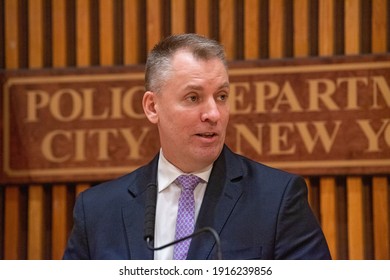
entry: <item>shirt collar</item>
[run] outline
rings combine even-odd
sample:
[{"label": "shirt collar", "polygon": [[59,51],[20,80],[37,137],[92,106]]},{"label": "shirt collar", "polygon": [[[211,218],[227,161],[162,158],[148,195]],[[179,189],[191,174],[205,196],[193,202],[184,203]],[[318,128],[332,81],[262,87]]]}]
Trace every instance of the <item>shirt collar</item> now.
[{"label": "shirt collar", "polygon": [[[158,185],[158,191],[160,192],[167,188],[171,184],[176,180],[178,176],[185,174],[185,173],[175,166],[168,161],[163,154],[162,149],[160,149],[160,153],[158,165],[158,173],[157,177]],[[203,181],[207,183],[209,179],[213,165],[212,164],[201,170],[190,173],[199,177],[203,180]]]}]

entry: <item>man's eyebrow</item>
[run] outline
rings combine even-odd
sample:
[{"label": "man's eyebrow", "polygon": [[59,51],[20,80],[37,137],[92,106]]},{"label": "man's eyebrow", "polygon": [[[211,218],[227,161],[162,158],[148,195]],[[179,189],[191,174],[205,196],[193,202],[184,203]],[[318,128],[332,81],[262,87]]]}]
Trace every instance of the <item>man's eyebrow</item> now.
[{"label": "man's eyebrow", "polygon": [[[203,86],[191,84],[190,84],[186,86],[185,89],[190,90],[202,90],[203,88]],[[218,89],[229,88],[229,82],[226,82],[224,83],[218,87]]]},{"label": "man's eyebrow", "polygon": [[186,86],[185,89],[190,90],[202,90],[203,88],[203,87],[199,85],[194,85],[190,84]]},{"label": "man's eyebrow", "polygon": [[221,88],[229,88],[230,85],[229,82],[226,82],[219,87]]}]

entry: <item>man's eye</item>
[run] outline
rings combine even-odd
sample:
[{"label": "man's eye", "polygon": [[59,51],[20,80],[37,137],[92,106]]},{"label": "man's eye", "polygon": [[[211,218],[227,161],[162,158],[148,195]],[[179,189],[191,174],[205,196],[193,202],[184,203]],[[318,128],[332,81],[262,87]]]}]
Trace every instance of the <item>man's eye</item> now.
[{"label": "man's eye", "polygon": [[190,96],[188,97],[189,101],[194,102],[198,101],[197,100],[197,96]]},{"label": "man's eye", "polygon": [[218,98],[220,99],[218,100],[225,101],[228,99],[228,94],[220,94]]}]

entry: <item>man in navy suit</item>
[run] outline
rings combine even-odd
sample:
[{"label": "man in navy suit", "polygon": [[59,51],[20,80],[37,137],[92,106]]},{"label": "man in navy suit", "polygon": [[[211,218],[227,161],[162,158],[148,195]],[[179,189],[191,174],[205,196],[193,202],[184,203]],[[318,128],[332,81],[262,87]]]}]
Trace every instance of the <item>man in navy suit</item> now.
[{"label": "man in navy suit", "polygon": [[[174,247],[170,246],[162,250],[153,251],[148,248],[144,238],[145,205],[148,185],[154,182],[158,188],[153,246],[159,247],[174,240],[179,197],[182,193],[176,178],[183,174],[192,174],[200,178],[193,195],[195,203],[193,213],[196,221],[194,231],[206,227],[214,229],[219,235],[223,259],[330,259],[330,253],[322,231],[307,202],[307,186],[301,177],[271,168],[234,153],[224,144],[229,117],[229,76],[223,48],[215,41],[193,34],[183,34],[168,37],[157,44],[148,56],[145,75],[146,89],[142,102],[144,111],[149,121],[157,126],[159,132],[161,147],[160,151],[150,163],[122,177],[96,186],[82,193],[76,201],[74,212],[74,224],[63,259],[172,259]],[[205,233],[192,238],[187,254],[187,259],[215,259],[217,248],[213,235]]]}]

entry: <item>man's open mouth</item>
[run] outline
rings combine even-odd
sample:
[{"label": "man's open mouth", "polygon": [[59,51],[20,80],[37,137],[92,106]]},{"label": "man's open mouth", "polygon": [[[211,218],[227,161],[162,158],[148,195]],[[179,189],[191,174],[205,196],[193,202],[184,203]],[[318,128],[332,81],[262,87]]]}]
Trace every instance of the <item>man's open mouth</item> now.
[{"label": "man's open mouth", "polygon": [[211,133],[211,132],[209,133],[203,133],[195,134],[198,136],[207,138],[211,138],[217,135],[216,133]]}]

